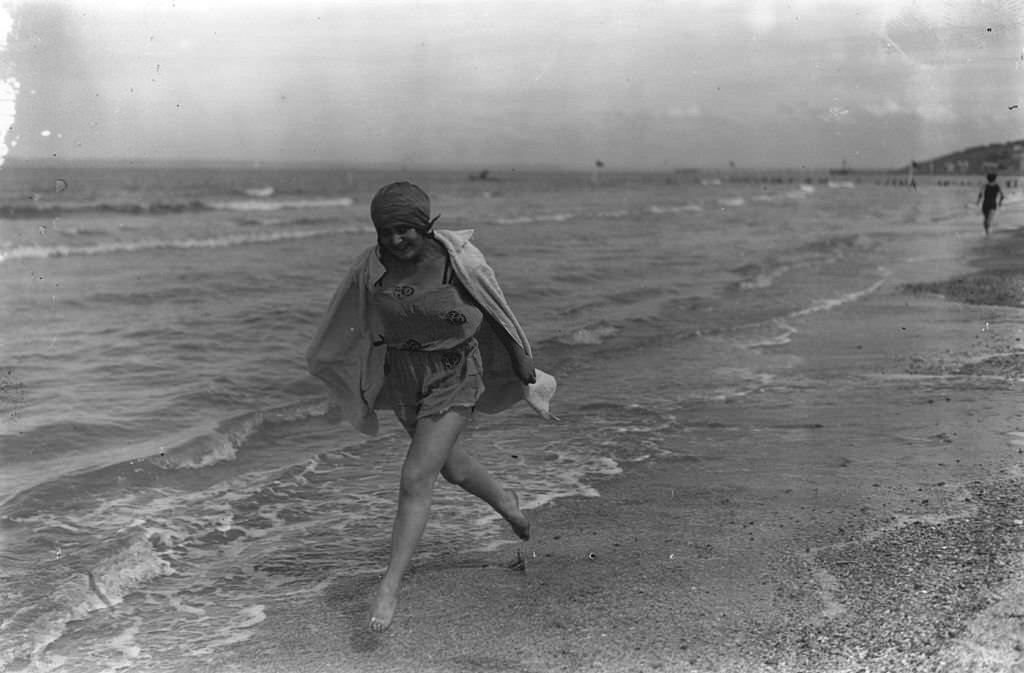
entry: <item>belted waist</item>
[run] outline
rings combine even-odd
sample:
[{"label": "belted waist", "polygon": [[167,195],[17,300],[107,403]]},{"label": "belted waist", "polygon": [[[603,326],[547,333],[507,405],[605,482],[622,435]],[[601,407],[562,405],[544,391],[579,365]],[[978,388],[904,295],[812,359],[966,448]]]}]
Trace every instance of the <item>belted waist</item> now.
[{"label": "belted waist", "polygon": [[451,348],[438,349],[430,348],[426,348],[418,341],[414,339],[410,339],[400,344],[387,344],[388,350],[445,354],[463,354],[469,352],[478,347],[478,342],[476,337],[471,337]]},{"label": "belted waist", "polygon": [[438,357],[445,369],[452,369],[461,364],[465,358],[469,357],[473,351],[478,349],[478,342],[475,337],[471,337],[452,348],[444,349],[425,349],[417,342],[411,339],[403,344],[397,345],[387,345],[388,353],[394,352],[408,354],[415,353],[425,356]]}]

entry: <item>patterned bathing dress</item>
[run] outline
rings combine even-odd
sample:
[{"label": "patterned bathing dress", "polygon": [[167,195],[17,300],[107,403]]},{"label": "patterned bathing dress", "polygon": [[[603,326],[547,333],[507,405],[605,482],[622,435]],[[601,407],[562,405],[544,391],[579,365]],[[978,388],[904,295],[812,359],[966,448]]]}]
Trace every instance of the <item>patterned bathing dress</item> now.
[{"label": "patterned bathing dress", "polygon": [[378,342],[387,345],[385,369],[385,393],[399,419],[407,426],[415,424],[416,419],[444,413],[455,406],[474,407],[484,391],[482,360],[475,336],[483,320],[483,313],[472,301],[451,267],[447,260],[440,285],[419,287],[406,285],[384,288],[379,280],[374,288],[373,300],[381,333]]}]

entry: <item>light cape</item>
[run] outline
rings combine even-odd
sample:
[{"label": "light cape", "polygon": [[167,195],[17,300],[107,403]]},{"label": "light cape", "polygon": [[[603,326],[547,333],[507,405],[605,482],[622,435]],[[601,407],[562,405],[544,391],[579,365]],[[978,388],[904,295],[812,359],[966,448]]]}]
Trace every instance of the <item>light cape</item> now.
[{"label": "light cape", "polygon": [[[384,391],[384,364],[387,346],[375,345],[375,319],[371,305],[371,290],[385,270],[378,256],[377,245],[361,253],[337,289],[306,353],[308,371],[325,382],[330,396],[328,416],[341,416],[361,432],[372,435],[378,433],[379,425],[375,410],[390,407]],[[493,272],[480,250],[470,242],[474,230],[453,231],[435,229],[434,236],[447,250],[454,272],[486,316],[477,335],[483,363],[485,390],[475,409],[485,413],[498,413],[524,399],[537,414],[548,420],[557,420],[548,409],[557,384],[554,377],[537,369],[537,383],[524,385],[515,374],[509,348],[517,348],[532,359],[532,351],[525,333],[506,300]],[[510,339],[502,339],[497,330],[505,332]]]}]

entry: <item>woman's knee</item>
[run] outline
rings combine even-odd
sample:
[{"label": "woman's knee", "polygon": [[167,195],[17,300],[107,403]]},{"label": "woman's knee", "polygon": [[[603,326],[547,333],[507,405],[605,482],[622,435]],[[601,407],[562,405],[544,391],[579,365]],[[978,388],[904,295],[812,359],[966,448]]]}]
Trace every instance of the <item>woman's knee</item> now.
[{"label": "woman's knee", "polygon": [[441,470],[442,477],[451,484],[459,486],[466,482],[469,479],[474,467],[472,459],[460,451],[456,449],[443,466]]},{"label": "woman's knee", "polygon": [[402,471],[400,482],[400,493],[405,496],[429,496],[432,492],[437,473],[425,470],[406,467]]},{"label": "woman's knee", "polygon": [[458,486],[464,483],[468,477],[468,470],[457,466],[450,466],[446,465],[441,472],[442,477],[451,484]]}]

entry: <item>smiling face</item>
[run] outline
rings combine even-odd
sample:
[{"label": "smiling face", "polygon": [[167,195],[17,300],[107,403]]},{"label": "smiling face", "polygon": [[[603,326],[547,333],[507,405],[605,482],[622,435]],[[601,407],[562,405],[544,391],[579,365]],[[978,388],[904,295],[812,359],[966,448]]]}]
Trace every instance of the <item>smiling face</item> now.
[{"label": "smiling face", "polygon": [[426,234],[422,229],[404,224],[386,224],[377,228],[378,244],[385,252],[395,259],[402,262],[415,262],[422,258],[428,240]]}]

